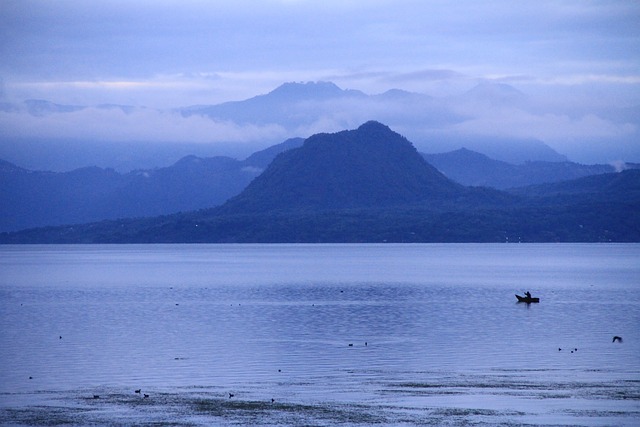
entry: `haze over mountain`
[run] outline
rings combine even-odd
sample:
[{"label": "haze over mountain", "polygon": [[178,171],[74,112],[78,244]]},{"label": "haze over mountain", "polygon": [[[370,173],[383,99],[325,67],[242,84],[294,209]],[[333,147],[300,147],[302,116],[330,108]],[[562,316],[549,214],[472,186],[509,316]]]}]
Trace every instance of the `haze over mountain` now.
[{"label": "haze over mountain", "polygon": [[150,169],[140,169],[124,174],[109,169],[86,167],[63,173],[27,170],[0,159],[0,231],[12,231],[33,227],[80,223],[110,219],[160,215],[212,207],[221,204],[242,191],[251,180],[261,173],[278,153],[301,144],[302,140],[292,139],[256,153],[242,161],[226,157],[201,158],[193,155],[184,157],[170,167]]},{"label": "haze over mountain", "polygon": [[0,235],[2,242],[259,242],[488,241],[640,241],[640,170],[630,170],[614,174],[603,174],[547,187],[536,187],[531,196],[524,190],[513,190],[510,194],[485,188],[465,187],[450,180],[428,164],[406,139],[378,122],[367,122],[356,130],[314,135],[301,146],[280,153],[267,169],[244,190],[220,207],[153,218],[127,219],[74,226],[34,229]]},{"label": "haze over mountain", "polygon": [[[421,153],[442,153],[465,147],[504,161],[515,162],[471,144],[472,139],[514,141],[513,146],[540,141],[568,160],[592,165],[615,161],[640,162],[640,56],[633,54],[640,43],[640,4],[636,1],[530,2],[524,7],[516,1],[496,0],[489,2],[458,0],[454,8],[447,2],[423,2],[412,0],[342,1],[208,2],[167,0],[162,2],[83,1],[7,0],[0,3],[0,26],[3,30],[0,67],[0,158],[29,169],[64,171],[87,166],[109,167],[125,173],[137,168],[167,167],[190,153],[201,157],[226,156],[240,159],[285,139],[354,128],[369,120],[378,120],[410,139]],[[516,162],[551,159],[526,157]],[[280,86],[285,82],[317,82],[310,85],[296,83]],[[183,151],[180,144],[193,145]]]},{"label": "haze over mountain", "polygon": [[[601,110],[579,121],[558,111],[552,111],[512,86],[486,82],[455,96],[437,97],[395,89],[373,95],[354,90],[345,90],[330,82],[286,83],[265,94],[239,101],[162,109],[126,105],[104,104],[95,105],[61,104],[43,100],[0,103],[0,158],[31,169],[64,171],[87,166],[109,167],[124,173],[139,168],[164,167],[189,154],[205,157],[222,156],[241,158],[291,137],[307,137],[316,133],[337,131],[353,127],[372,119],[386,123],[409,138],[420,152],[441,153],[464,147],[510,163],[530,161],[577,161],[584,163],[607,163],[614,160],[640,161],[640,147],[632,142],[640,123],[635,115]],[[550,132],[564,133],[563,138],[576,145],[582,140],[589,143],[589,150],[556,143]],[[560,153],[551,146],[562,147]]]},{"label": "haze over mountain", "polygon": [[443,134],[437,130],[443,126],[466,122],[469,118],[469,112],[465,112],[463,106],[478,105],[482,108],[504,108],[508,106],[518,107],[526,102],[526,96],[508,85],[483,83],[458,98],[439,99],[426,95],[398,90],[390,90],[382,94],[369,96],[359,91],[341,89],[331,82],[309,82],[305,83],[286,83],[269,93],[242,101],[210,106],[196,106],[179,109],[183,116],[190,117],[195,115],[208,117],[214,120],[229,121],[241,124],[267,125],[274,124],[299,135],[348,128],[374,117],[386,123],[392,123],[412,140],[421,151],[432,152],[448,151],[463,144],[472,149],[491,154],[494,158],[517,163],[529,160],[562,161],[567,160],[541,141],[533,138],[510,137],[447,133]]},{"label": "haze over mountain", "polygon": [[[521,164],[515,164],[493,159],[486,155],[463,148],[451,152],[436,154],[423,154],[426,160],[452,180],[467,186],[486,186],[500,189],[569,180],[591,175],[617,172],[616,167],[606,164],[584,165],[567,161],[559,162],[528,161]],[[634,168],[638,166],[624,163],[618,166],[624,168]]]},{"label": "haze over mountain", "polygon": [[216,105],[204,105],[179,108],[178,111],[185,117],[196,115],[207,116],[214,120],[231,121],[243,125],[250,124],[261,125],[278,124],[289,130],[298,129],[302,130],[312,125],[318,118],[319,113],[317,103],[329,102],[333,103],[352,100],[362,100],[368,98],[363,92],[352,90],[343,90],[331,82],[317,82],[297,83],[285,83],[266,94],[253,97],[246,100],[228,102]]}]

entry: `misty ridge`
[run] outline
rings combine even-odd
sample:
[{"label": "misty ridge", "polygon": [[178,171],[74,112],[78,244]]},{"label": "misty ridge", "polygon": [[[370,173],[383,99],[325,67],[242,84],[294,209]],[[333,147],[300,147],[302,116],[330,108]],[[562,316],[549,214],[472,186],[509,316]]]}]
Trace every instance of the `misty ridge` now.
[{"label": "misty ridge", "polygon": [[291,139],[253,154],[242,161],[223,156],[203,158],[192,155],[186,156],[167,168],[139,169],[126,173],[120,173],[111,168],[87,167],[65,172],[37,171],[25,169],[0,159],[0,231],[12,231],[33,227],[79,223],[119,218],[161,215],[216,206],[241,192],[251,180],[261,173],[279,152],[302,145],[302,139]]},{"label": "misty ridge", "polygon": [[222,155],[240,159],[291,138],[355,128],[369,120],[378,120],[405,136],[422,152],[431,154],[449,152],[463,147],[509,163],[521,163],[528,160],[557,161],[569,160],[588,164],[638,160],[640,156],[636,142],[640,125],[640,106],[620,107],[585,105],[564,105],[528,95],[512,86],[502,83],[483,82],[465,92],[439,97],[397,89],[371,95],[357,90],[343,89],[330,82],[308,82],[304,83],[285,83],[265,94],[242,100],[212,105],[198,105],[164,108],[111,104],[89,105],[65,105],[45,100],[12,101],[5,99],[0,102],[0,158],[29,169],[64,172],[87,166],[114,168],[120,172],[169,166],[184,156],[212,157]]}]

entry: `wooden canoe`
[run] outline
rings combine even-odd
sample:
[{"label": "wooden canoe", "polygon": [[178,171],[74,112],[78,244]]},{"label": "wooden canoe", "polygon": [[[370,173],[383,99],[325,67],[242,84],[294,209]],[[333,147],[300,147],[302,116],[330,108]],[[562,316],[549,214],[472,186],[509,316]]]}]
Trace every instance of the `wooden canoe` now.
[{"label": "wooden canoe", "polygon": [[515,295],[518,300],[518,302],[529,303],[539,303],[539,298],[535,297],[532,297],[522,296],[515,294],[517,295]]}]

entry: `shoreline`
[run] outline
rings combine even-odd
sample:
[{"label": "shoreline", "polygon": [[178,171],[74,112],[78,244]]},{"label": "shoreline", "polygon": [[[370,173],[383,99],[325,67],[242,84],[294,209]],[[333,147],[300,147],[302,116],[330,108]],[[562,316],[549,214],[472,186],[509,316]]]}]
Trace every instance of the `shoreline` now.
[{"label": "shoreline", "polygon": [[633,426],[640,415],[640,380],[591,385],[593,389],[577,397],[575,388],[565,389],[561,383],[556,390],[534,384],[527,388],[517,384],[504,385],[403,383],[389,384],[376,392],[377,399],[359,402],[352,401],[310,400],[295,395],[287,399],[274,399],[264,390],[234,390],[233,396],[221,388],[187,388],[170,391],[145,390],[148,397],[129,389],[115,388],[96,388],[67,391],[43,391],[0,394],[0,426],[64,425],[69,426],[96,425],[151,425],[194,426],[219,425],[353,425],[460,425],[467,424],[492,426],[501,425],[565,425],[598,426],[608,425]]}]

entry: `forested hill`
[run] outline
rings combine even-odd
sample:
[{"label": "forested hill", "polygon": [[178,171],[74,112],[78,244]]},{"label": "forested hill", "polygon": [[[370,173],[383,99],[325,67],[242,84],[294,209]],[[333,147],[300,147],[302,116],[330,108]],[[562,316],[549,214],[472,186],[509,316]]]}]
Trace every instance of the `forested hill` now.
[{"label": "forested hill", "polygon": [[220,207],[152,218],[128,219],[62,227],[50,227],[0,234],[0,243],[192,242],[568,242],[640,242],[640,171],[630,170],[619,173],[596,175],[562,183],[518,189],[508,193],[490,189],[465,187],[448,179],[425,161],[407,140],[380,123],[369,122],[357,129],[330,134],[319,134],[307,139],[302,147],[282,152],[269,166],[266,171],[241,193]]},{"label": "forested hill", "polygon": [[302,147],[284,152],[238,196],[231,199],[217,211],[225,214],[251,213],[271,211],[316,210],[355,208],[376,208],[403,205],[427,204],[439,200],[461,197],[468,190],[448,179],[423,159],[410,142],[384,125],[377,122],[367,122],[357,129],[330,134],[317,134],[307,139]]}]

